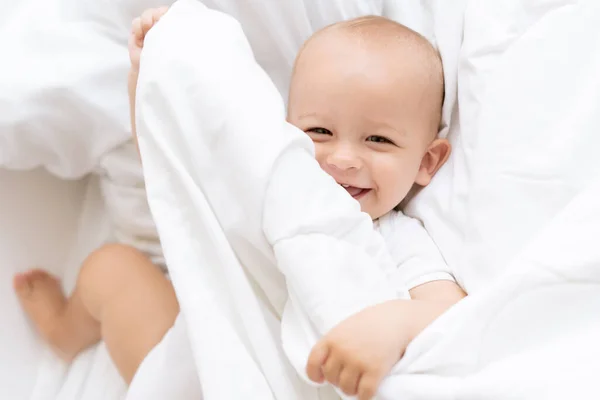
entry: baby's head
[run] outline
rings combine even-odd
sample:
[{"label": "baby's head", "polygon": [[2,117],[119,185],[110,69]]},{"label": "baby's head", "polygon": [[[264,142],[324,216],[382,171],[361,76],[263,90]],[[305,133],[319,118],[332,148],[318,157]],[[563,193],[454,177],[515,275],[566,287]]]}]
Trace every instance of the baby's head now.
[{"label": "baby's head", "polygon": [[364,17],[328,26],[314,35],[304,44],[297,57],[291,83],[287,120],[310,135],[315,144],[316,157],[322,168],[360,202],[362,210],[376,219],[398,206],[414,185],[425,186],[448,157],[451,148],[446,140],[437,138],[441,115],[444,88],[442,65],[438,53],[424,37],[402,25],[381,17]]}]

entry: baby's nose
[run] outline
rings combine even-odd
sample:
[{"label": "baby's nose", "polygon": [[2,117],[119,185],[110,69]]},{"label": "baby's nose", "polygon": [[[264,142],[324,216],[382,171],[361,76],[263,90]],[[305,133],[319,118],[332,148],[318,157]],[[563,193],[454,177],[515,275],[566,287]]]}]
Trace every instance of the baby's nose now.
[{"label": "baby's nose", "polygon": [[332,150],[332,152],[328,155],[327,160],[328,167],[334,170],[341,171],[345,171],[356,170],[360,169],[362,163],[360,158],[356,151],[349,146],[340,146]]}]

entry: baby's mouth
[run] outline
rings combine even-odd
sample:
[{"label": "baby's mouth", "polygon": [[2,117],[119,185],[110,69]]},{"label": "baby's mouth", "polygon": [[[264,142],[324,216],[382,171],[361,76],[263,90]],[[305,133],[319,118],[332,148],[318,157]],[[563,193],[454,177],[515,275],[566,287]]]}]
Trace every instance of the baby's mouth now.
[{"label": "baby's mouth", "polygon": [[340,184],[352,197],[358,200],[368,193],[371,189],[365,188],[361,188],[343,184]]}]

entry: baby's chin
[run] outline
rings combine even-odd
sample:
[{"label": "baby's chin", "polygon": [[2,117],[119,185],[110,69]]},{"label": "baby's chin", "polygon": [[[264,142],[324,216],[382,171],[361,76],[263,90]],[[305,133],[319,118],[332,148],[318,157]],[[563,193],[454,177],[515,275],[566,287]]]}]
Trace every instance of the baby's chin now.
[{"label": "baby's chin", "polygon": [[372,220],[376,220],[389,212],[391,210],[386,210],[386,208],[372,204],[373,202],[368,199],[360,199],[359,202],[361,207],[361,211],[369,214]]},{"label": "baby's chin", "polygon": [[362,211],[370,215],[373,220],[376,220],[393,211],[397,208],[401,201],[396,202],[392,201],[384,203],[377,201],[377,199],[370,196],[374,195],[372,192],[369,196],[365,196],[364,198],[359,200],[360,206]]}]

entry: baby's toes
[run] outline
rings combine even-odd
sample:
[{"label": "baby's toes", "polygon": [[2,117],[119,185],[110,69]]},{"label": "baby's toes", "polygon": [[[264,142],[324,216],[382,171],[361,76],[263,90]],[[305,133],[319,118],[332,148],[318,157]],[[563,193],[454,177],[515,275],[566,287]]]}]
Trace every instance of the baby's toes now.
[{"label": "baby's toes", "polygon": [[29,295],[31,293],[31,289],[30,281],[29,277],[27,273],[19,273],[14,276],[13,281],[13,287],[17,294],[21,297]]}]

